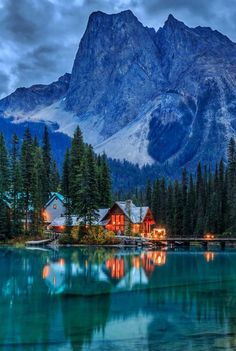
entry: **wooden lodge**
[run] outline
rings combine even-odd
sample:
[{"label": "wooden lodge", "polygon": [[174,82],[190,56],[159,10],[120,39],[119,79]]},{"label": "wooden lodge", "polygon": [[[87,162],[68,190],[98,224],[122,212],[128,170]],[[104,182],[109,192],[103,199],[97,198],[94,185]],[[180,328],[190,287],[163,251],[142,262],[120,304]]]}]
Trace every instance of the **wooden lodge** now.
[{"label": "wooden lodge", "polygon": [[115,232],[117,234],[125,234],[130,226],[130,228],[132,233],[139,233],[145,236],[149,236],[153,228],[156,224],[152,213],[149,207],[139,207],[135,206],[131,200],[121,201],[115,202],[111,208],[107,212],[103,218],[101,222],[107,230]]},{"label": "wooden lodge", "polygon": [[[149,236],[156,224],[152,213],[149,207],[138,207],[130,200],[125,201],[116,201],[109,209],[98,209],[98,218],[93,225],[98,225],[104,227],[106,230],[111,231],[119,235],[125,235],[129,228],[132,233],[139,233],[143,236]],[[58,232],[63,232],[66,224],[66,220],[63,203],[57,195],[53,195],[47,204],[44,209],[45,217],[45,222],[49,224],[49,228]],[[71,218],[71,226],[74,227],[79,226],[81,221],[77,216],[73,215]],[[54,215],[58,212],[58,216]]]}]

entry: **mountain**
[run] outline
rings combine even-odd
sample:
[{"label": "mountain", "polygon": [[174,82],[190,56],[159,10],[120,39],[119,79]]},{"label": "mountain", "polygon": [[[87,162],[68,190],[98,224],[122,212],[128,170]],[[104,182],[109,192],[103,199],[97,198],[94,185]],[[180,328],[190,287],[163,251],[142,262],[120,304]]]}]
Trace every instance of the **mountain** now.
[{"label": "mountain", "polygon": [[0,117],[13,123],[48,123],[56,134],[60,132],[71,136],[76,125],[80,125],[86,141],[93,144],[97,152],[105,152],[112,158],[124,159],[140,165],[153,164],[163,168],[167,166],[175,170],[185,166],[191,169],[200,161],[213,164],[226,154],[226,146],[230,136],[235,136],[236,128],[236,44],[217,31],[202,27],[190,28],[170,15],[162,28],[156,31],[141,24],[130,10],[116,14],[108,15],[99,11],[91,14],[84,34],[79,45],[71,74],[66,74],[57,81],[49,85],[36,85],[29,88],[21,88],[0,101]]}]

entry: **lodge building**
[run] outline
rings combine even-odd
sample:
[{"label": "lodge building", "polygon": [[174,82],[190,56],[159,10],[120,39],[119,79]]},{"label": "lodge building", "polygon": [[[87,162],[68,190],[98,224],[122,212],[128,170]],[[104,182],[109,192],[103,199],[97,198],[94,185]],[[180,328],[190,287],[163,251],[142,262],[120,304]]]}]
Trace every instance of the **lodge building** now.
[{"label": "lodge building", "polygon": [[[110,208],[98,210],[98,217],[96,221],[94,221],[93,225],[97,225],[102,227],[107,230],[121,235],[126,233],[128,228],[134,233],[139,233],[147,237],[152,231],[156,224],[152,213],[149,207],[137,207],[130,199],[125,201],[116,201]],[[51,197],[44,208],[43,213],[45,224],[49,225],[49,228],[56,231],[63,231],[66,224],[65,209],[65,201],[62,195],[58,193],[52,193]],[[81,220],[74,214],[71,218],[71,227],[79,226]]]},{"label": "lodge building", "polygon": [[133,233],[140,233],[146,236],[151,232],[156,223],[149,207],[139,207],[135,206],[131,200],[121,201],[115,202],[111,208],[107,212],[102,220],[106,229],[114,232],[117,234],[124,234],[129,226]]}]

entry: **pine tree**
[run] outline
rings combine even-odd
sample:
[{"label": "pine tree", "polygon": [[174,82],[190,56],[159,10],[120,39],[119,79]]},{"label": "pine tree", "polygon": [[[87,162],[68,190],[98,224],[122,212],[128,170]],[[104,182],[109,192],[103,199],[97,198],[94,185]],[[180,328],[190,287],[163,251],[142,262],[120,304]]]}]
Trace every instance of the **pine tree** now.
[{"label": "pine tree", "polygon": [[22,198],[21,193],[22,195],[22,183],[20,163],[19,156],[19,139],[15,133],[12,138],[12,144],[10,164],[10,199],[12,214],[12,226],[11,231],[13,236],[21,234],[23,229],[22,226],[23,213],[22,209],[23,207]]},{"label": "pine tree", "polygon": [[81,131],[79,127],[76,128],[73,138],[70,153],[70,169],[69,167],[70,173],[70,196],[72,203],[72,208],[75,209],[77,205],[77,201],[76,196],[78,184],[78,179],[80,179],[80,175],[81,171],[82,163],[85,153],[85,147]]},{"label": "pine tree", "polygon": [[235,234],[236,232],[236,147],[234,138],[231,138],[229,142],[228,149],[228,166],[227,177],[228,185],[227,183],[228,197],[228,210],[229,208],[228,217],[228,226]]},{"label": "pine tree", "polygon": [[98,215],[97,210],[98,212],[98,200],[97,179],[96,166],[94,154],[91,146],[89,146],[86,151],[86,154],[82,160],[82,165],[81,163],[80,171],[77,175],[75,185],[76,183],[76,191],[74,199],[75,199],[75,207],[76,213],[82,222],[82,224],[86,226],[87,224],[91,225],[97,219]]},{"label": "pine tree", "polygon": [[66,228],[65,230],[69,233],[70,233],[70,229],[72,222],[72,217],[71,219],[72,212],[70,194],[70,152],[68,149],[65,154],[63,166],[62,182],[61,185],[62,192],[65,198],[65,206],[66,212],[65,210],[66,222]]},{"label": "pine tree", "polygon": [[44,203],[46,203],[50,195],[51,188],[52,168],[52,162],[51,147],[50,143],[49,138],[48,128],[45,126],[43,137],[43,142],[42,151],[43,159],[44,175],[43,194]]},{"label": "pine tree", "polygon": [[49,190],[53,192],[57,192],[59,190],[60,180],[60,175],[58,170],[57,165],[55,160],[52,161],[51,174],[50,188]]},{"label": "pine tree", "polygon": [[152,188],[150,178],[147,182],[146,186],[146,190],[145,201],[147,206],[151,207],[152,201]]},{"label": "pine tree", "polygon": [[44,165],[42,149],[37,146],[34,146],[33,151],[33,163],[31,183],[31,195],[32,217],[32,225],[31,232],[37,234],[41,232],[43,222],[42,215],[42,209],[45,202],[43,201],[45,200],[43,191],[44,189],[44,177],[42,177],[44,170]]},{"label": "pine tree", "polygon": [[180,237],[183,235],[183,226],[182,228],[183,222],[183,213],[182,196],[182,192],[180,188],[179,183],[176,181],[175,180],[174,187],[174,216],[173,233],[175,236]]},{"label": "pine tree", "polygon": [[10,234],[10,210],[7,202],[6,199],[9,189],[9,169],[8,156],[5,143],[4,137],[2,133],[0,135],[0,234],[1,238],[5,238],[9,236]]},{"label": "pine tree", "polygon": [[172,235],[174,231],[174,200],[173,191],[173,187],[172,183],[170,183],[167,189],[167,212],[166,219],[167,231],[169,235]]},{"label": "pine tree", "polygon": [[97,170],[98,176],[97,182],[98,186],[98,193],[99,199],[98,203],[100,208],[106,208],[110,207],[112,195],[111,194],[111,178],[105,155],[101,156],[103,157],[98,157],[97,163],[98,171]]},{"label": "pine tree", "polygon": [[29,219],[31,200],[31,191],[32,187],[31,186],[32,183],[33,165],[34,160],[33,155],[33,142],[31,134],[29,129],[28,127],[25,131],[21,150],[21,164],[22,186],[22,192],[24,212],[25,222],[25,232],[28,232],[29,228]]}]

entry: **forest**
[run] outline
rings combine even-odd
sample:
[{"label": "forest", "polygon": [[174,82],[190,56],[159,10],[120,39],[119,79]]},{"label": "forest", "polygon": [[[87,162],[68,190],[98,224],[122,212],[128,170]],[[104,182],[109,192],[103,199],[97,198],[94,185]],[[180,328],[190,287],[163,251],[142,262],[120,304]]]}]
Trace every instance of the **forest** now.
[{"label": "forest", "polygon": [[[172,180],[164,177],[158,178],[153,181],[148,180],[145,189],[141,189],[137,188],[129,192],[127,196],[131,197],[135,203],[147,205],[151,208],[158,225],[166,227],[168,233],[172,236],[184,237],[191,236],[201,236],[206,233],[210,232],[218,235],[233,236],[236,232],[236,149],[235,140],[231,138],[228,145],[227,158],[227,162],[221,161],[217,164],[213,170],[207,165],[198,164],[195,173],[188,173],[186,169],[182,169],[182,176],[180,180]],[[118,199],[124,196],[121,192],[115,192]]]},{"label": "forest", "polygon": [[[42,143],[38,142],[37,138],[32,136],[29,128],[26,128],[23,139],[20,141],[17,135],[13,134],[10,151],[6,146],[3,133],[0,136],[0,239],[8,238],[26,234],[30,235],[42,233],[44,227],[42,212],[43,207],[49,199],[51,192],[57,191],[62,193],[66,200],[66,214],[69,226],[70,215],[75,214],[86,223],[91,224],[96,217],[98,208],[106,208],[110,206],[112,201],[132,199],[136,205],[149,206],[154,214],[157,224],[166,227],[168,234],[174,236],[201,236],[205,233],[210,232],[219,235],[233,235],[236,230],[236,147],[235,140],[231,138],[228,145],[227,163],[222,160],[212,169],[207,165],[199,163],[195,173],[188,173],[186,169],[182,169],[182,178],[174,180],[169,177],[164,177],[147,180],[146,186],[140,185],[133,187],[133,180],[130,185],[124,184],[123,189],[117,190],[114,184],[116,180],[109,167],[110,162],[105,155],[95,155],[92,146],[85,143],[81,131],[77,128],[71,141],[71,145],[67,150],[64,157],[63,169],[59,172],[57,164],[53,158],[50,143],[48,130],[45,126]],[[133,178],[138,182],[136,166],[132,166],[134,170]],[[133,177],[129,167],[127,182]],[[114,160],[112,165],[118,168],[120,163]]]},{"label": "forest", "polygon": [[24,235],[34,235],[42,233],[44,227],[42,210],[50,196],[51,192],[62,192],[66,199],[68,218],[71,213],[75,213],[80,217],[84,217],[89,223],[96,216],[96,212],[99,207],[107,207],[111,201],[111,179],[105,155],[99,156],[95,155],[92,147],[84,142],[80,129],[77,128],[71,142],[71,146],[65,154],[62,174],[59,173],[57,165],[53,158],[50,143],[48,130],[45,126],[42,145],[39,145],[37,138],[32,136],[29,128],[26,128],[22,141],[14,134],[12,138],[10,150],[7,150],[3,134],[0,134],[0,239],[4,239]]}]

